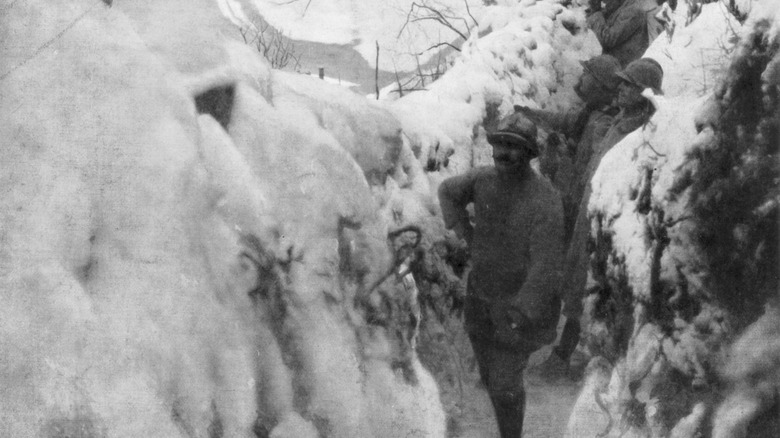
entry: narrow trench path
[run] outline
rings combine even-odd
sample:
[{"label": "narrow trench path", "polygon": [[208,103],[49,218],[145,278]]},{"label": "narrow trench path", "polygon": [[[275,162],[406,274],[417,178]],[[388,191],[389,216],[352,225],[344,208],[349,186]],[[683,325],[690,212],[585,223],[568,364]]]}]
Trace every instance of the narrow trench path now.
[{"label": "narrow trench path", "polygon": [[[568,379],[560,379],[553,382],[548,382],[541,378],[531,367],[543,360],[549,352],[549,347],[533,356],[525,377],[527,399],[523,438],[563,438],[570,414],[581,389],[581,381],[575,381]],[[464,389],[465,397],[471,401],[469,409],[464,409],[463,416],[460,420],[458,429],[452,436],[456,438],[498,438],[499,436],[489,399],[483,388],[477,382],[469,382],[468,388]]]}]

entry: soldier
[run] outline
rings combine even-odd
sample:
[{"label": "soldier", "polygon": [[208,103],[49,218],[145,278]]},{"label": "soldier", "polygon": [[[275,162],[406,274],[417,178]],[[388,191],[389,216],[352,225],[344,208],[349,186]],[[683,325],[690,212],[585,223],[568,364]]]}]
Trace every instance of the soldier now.
[{"label": "soldier", "polygon": [[[606,134],[619,110],[613,103],[621,80],[617,73],[621,68],[619,62],[611,55],[601,55],[583,62],[583,72],[574,90],[585,103],[564,113],[536,110],[525,107],[515,106],[516,110],[528,115],[542,126],[564,135],[574,146],[572,165],[569,172],[559,171],[550,178],[561,193],[564,210],[564,228],[565,244],[569,243],[584,191],[590,177],[587,173],[594,150]],[[566,321],[560,343],[556,346],[551,357],[537,368],[546,377],[552,379],[569,375],[569,361],[578,343],[580,330],[579,313],[571,314],[565,311]]]},{"label": "soldier", "polygon": [[[446,227],[465,239],[471,250],[473,268],[468,277],[468,291],[464,310],[466,328],[478,363],[480,376],[491,398],[502,438],[516,438],[521,436],[525,403],[523,371],[531,353],[555,338],[561,303],[557,290],[562,249],[562,209],[559,195],[548,181],[534,172],[528,162],[539,153],[536,126],[521,113],[515,113],[500,121],[496,130],[490,132],[487,138],[493,149],[494,166],[476,168],[464,174],[444,180],[439,189],[439,198]],[[475,226],[471,224],[466,208],[472,202],[474,206]]]},{"label": "soldier", "polygon": [[654,16],[661,10],[656,0],[608,0],[605,10],[601,10],[601,0],[593,0],[590,6],[590,11],[587,18],[588,27],[594,32],[602,47],[602,53],[615,56],[624,68],[630,62],[640,58],[663,29],[663,23]]},{"label": "soldier", "polygon": [[[583,295],[586,288],[589,259],[587,244],[590,233],[590,220],[586,214],[591,192],[590,182],[604,155],[627,135],[648,122],[655,110],[651,102],[641,94],[644,89],[649,88],[656,94],[662,94],[661,88],[663,73],[661,66],[652,58],[643,58],[630,63],[623,71],[616,73],[621,80],[616,103],[620,110],[601,140],[595,148],[584,175],[585,185],[565,262],[563,274],[563,291],[564,307],[563,312],[568,321],[577,319],[581,316]],[[564,327],[559,346],[577,344],[579,337],[579,323],[574,333],[574,326],[568,331]]]},{"label": "soldier", "polygon": [[585,183],[581,177],[592,154],[593,148],[603,137],[619,110],[613,103],[621,79],[616,74],[621,68],[619,62],[611,55],[601,55],[582,62],[583,72],[574,88],[583,103],[575,106],[566,112],[558,112],[533,109],[523,106],[516,105],[515,110],[523,113],[533,121],[547,130],[563,135],[568,146],[562,151],[565,156],[556,160],[570,162],[566,170],[560,169],[553,175],[547,175],[561,194],[564,207],[564,226],[566,239],[568,243]]}]

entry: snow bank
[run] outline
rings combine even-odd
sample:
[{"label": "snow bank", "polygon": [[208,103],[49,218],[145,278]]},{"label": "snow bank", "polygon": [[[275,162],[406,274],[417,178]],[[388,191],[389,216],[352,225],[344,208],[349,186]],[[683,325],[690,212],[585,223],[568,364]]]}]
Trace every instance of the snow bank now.
[{"label": "snow bank", "polygon": [[[593,192],[589,206],[594,247],[591,276],[598,291],[586,299],[586,343],[594,354],[606,357],[612,364],[610,384],[604,384],[604,368],[597,366],[575,408],[575,413],[594,408],[594,393],[601,406],[595,408],[613,420],[608,424],[571,421],[579,428],[569,430],[569,435],[692,437],[702,433],[718,436],[771,436],[777,429],[776,401],[766,395],[776,390],[776,376],[770,371],[776,352],[771,342],[777,321],[776,278],[761,272],[776,270],[776,251],[761,248],[776,247],[778,113],[776,68],[778,61],[778,5],[774,2],[754,2],[746,24],[740,24],[721,3],[703,5],[700,14],[685,28],[686,4],[676,12],[677,26],[671,41],[663,35],[646,52],[664,66],[664,96],[647,95],[658,108],[648,125],[631,134],[607,153],[592,180]],[[729,54],[730,63],[717,62]],[[714,414],[714,425],[707,421]]]},{"label": "snow bank", "polygon": [[443,77],[429,86],[426,91],[412,93],[394,102],[389,108],[401,121],[415,155],[430,170],[443,170],[444,174],[460,173],[472,167],[489,162],[490,152],[484,137],[484,127],[490,127],[501,116],[513,111],[513,105],[518,104],[556,109],[567,106],[577,99],[572,88],[581,73],[580,60],[595,56],[600,49],[593,34],[584,32],[584,16],[581,11],[575,13],[554,2],[535,2],[510,3],[489,7],[481,21],[479,35],[474,35],[464,44],[461,54]]},{"label": "snow bank", "polygon": [[729,11],[725,2],[716,2],[702,5],[697,16],[687,2],[681,2],[675,12],[670,11],[674,24],[674,32],[661,34],[648,49],[644,56],[652,58],[659,62],[664,71],[663,90],[666,96],[694,95],[699,96],[710,94],[722,79],[727,67],[724,59],[729,57],[733,52],[741,30],[741,24]]},{"label": "snow bank", "polygon": [[[276,437],[335,436],[444,436],[444,420],[436,387],[413,353],[414,330],[404,306],[417,298],[392,276],[368,291],[391,267],[391,253],[386,241],[388,224],[380,214],[366,175],[380,182],[388,171],[395,171],[402,151],[398,123],[387,112],[356,96],[319,88],[321,81],[273,73],[255,52],[234,40],[233,28],[213,2],[127,3],[110,7],[101,2],[76,1],[58,5],[39,2],[11,2],[2,17],[1,132],[8,141],[2,152],[2,251],[0,255],[0,289],[5,303],[2,312],[0,427],[3,436],[60,436],[86,433],[105,436],[253,436],[257,432]],[[382,315],[389,299],[399,311]],[[381,324],[368,321],[368,314],[382,316]]]}]

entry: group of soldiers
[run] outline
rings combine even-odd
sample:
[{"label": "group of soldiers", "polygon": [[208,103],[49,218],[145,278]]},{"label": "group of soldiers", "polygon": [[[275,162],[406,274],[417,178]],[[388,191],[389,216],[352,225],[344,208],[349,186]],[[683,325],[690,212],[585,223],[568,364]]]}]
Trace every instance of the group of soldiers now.
[{"label": "group of soldiers", "polygon": [[[583,72],[574,89],[582,104],[563,113],[545,111],[519,106],[486,135],[493,149],[494,166],[480,167],[443,181],[439,189],[439,199],[446,227],[465,240],[470,249],[472,266],[469,276],[464,310],[465,324],[477,361],[481,380],[491,399],[502,438],[521,437],[525,407],[524,373],[530,354],[555,340],[561,311],[566,320],[559,342],[545,363],[545,368],[567,367],[580,339],[580,321],[589,265],[587,246],[590,230],[587,207],[591,192],[590,181],[603,156],[627,135],[647,122],[654,112],[653,104],[641,94],[647,88],[660,95],[664,70],[655,60],[641,57],[663,26],[653,18],[660,8],[656,0],[607,0],[606,4],[592,3],[586,20],[602,46],[602,55],[582,62]],[[560,177],[547,178],[531,169],[530,161],[541,153],[537,126],[565,137],[571,148],[572,171]],[[474,207],[473,223],[467,209],[469,203]]]}]

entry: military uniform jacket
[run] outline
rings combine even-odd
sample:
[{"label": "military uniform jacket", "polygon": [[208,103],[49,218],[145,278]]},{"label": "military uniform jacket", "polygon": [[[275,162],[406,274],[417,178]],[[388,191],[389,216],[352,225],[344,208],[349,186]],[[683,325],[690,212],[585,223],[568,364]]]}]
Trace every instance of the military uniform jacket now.
[{"label": "military uniform jacket", "polygon": [[469,292],[490,301],[503,301],[521,312],[534,324],[548,325],[553,318],[556,323],[560,305],[559,288],[563,241],[562,208],[559,194],[546,179],[531,171],[523,177],[499,174],[494,167],[481,167],[443,181],[439,189],[439,196],[446,228],[453,228],[459,221],[468,220],[466,206],[473,201],[475,213],[474,233],[470,246],[473,266],[469,280]]},{"label": "military uniform jacket", "polygon": [[602,47],[602,53],[615,56],[624,68],[632,61],[641,58],[653,40],[659,33],[663,26],[654,16],[660,9],[655,0],[626,0],[617,9],[606,17],[602,11],[596,12],[587,18],[588,27],[594,32]]},{"label": "military uniform jacket", "polygon": [[599,143],[605,135],[610,127],[618,108],[610,107],[602,107],[594,110],[582,105],[565,112],[534,110],[530,112],[541,122],[543,126],[562,134],[576,143],[574,154],[568,161],[559,159],[558,168],[552,180],[555,187],[560,191],[564,207],[564,227],[567,238],[571,235],[582,195],[589,178],[586,174],[589,161]]}]

